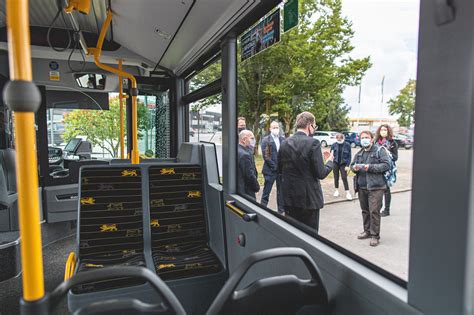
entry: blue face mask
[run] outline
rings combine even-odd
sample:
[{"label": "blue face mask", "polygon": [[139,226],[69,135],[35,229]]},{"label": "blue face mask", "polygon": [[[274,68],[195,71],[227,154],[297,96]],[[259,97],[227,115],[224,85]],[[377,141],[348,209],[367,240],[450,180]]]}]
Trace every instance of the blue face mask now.
[{"label": "blue face mask", "polygon": [[369,147],[371,143],[371,140],[366,138],[362,139],[361,140],[361,146],[364,147]]}]

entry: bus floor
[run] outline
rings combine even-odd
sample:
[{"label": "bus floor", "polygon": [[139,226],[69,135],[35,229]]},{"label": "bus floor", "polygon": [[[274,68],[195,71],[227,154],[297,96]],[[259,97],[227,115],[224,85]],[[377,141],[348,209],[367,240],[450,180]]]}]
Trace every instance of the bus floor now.
[{"label": "bus floor", "polygon": [[[44,266],[44,272],[45,290],[50,292],[63,281],[65,264],[69,253],[75,249],[75,235],[72,235],[48,245],[43,248]],[[21,275],[20,276],[0,283],[0,315],[19,314],[19,301],[22,294],[22,290]],[[67,298],[64,298],[54,314],[69,314],[67,307]]]}]

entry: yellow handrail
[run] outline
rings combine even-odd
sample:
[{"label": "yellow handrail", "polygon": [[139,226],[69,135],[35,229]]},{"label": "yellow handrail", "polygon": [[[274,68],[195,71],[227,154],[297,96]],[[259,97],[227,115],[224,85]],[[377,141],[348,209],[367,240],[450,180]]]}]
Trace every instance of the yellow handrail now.
[{"label": "yellow handrail", "polygon": [[64,281],[68,280],[69,279],[73,276],[75,270],[76,264],[76,257],[75,252],[70,252],[70,253],[67,260],[65,268]]},{"label": "yellow handrail", "polygon": [[131,156],[132,164],[139,164],[138,139],[138,131],[137,114],[138,116],[137,107],[137,84],[136,80],[134,76],[128,73],[109,66],[104,64],[100,63],[100,58],[102,50],[102,46],[104,41],[107,30],[111,22],[113,14],[111,10],[107,11],[107,16],[100,33],[96,48],[89,48],[89,54],[93,54],[96,66],[106,71],[121,75],[127,78],[131,81],[132,107],[132,145]]},{"label": "yellow handrail", "polygon": [[[120,159],[124,159],[125,156],[124,151],[125,142],[124,144],[124,121],[123,100],[123,77],[120,73],[119,76],[119,94],[120,114]],[[119,59],[118,66],[118,70],[122,72],[122,59]]]},{"label": "yellow handrail", "polygon": [[[23,300],[28,301],[34,301],[42,299],[44,295],[43,262],[39,210],[38,185],[38,174],[36,148],[35,119],[33,109],[21,109],[13,106],[15,121],[14,125],[15,131],[16,156],[17,162],[16,168],[21,246],[21,261],[23,273],[22,277],[23,285]],[[7,0],[6,4],[8,39],[9,66],[11,82],[18,84],[32,82],[32,74],[29,21],[29,9],[28,0]],[[32,95],[21,95],[24,99]],[[28,107],[26,103],[23,104]]]}]

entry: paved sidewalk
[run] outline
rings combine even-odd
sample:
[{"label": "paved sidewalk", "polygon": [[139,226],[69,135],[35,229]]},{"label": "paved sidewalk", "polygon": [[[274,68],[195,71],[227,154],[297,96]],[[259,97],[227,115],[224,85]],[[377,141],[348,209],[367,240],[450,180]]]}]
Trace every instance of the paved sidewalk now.
[{"label": "paved sidewalk", "polygon": [[411,192],[397,193],[392,195],[392,210],[390,216],[381,218],[381,237],[379,246],[375,247],[369,246],[370,240],[359,240],[356,238],[359,233],[363,231],[362,224],[362,218],[358,200],[337,203],[325,206],[321,211],[320,216],[320,235],[361,257],[390,272],[404,280],[408,280],[408,263],[410,222],[411,206]]}]

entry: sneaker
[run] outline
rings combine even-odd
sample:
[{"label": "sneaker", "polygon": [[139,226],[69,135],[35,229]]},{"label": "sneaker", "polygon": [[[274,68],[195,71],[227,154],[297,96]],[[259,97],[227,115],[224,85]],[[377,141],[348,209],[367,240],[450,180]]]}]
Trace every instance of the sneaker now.
[{"label": "sneaker", "polygon": [[339,192],[340,191],[336,190],[333,195],[335,197],[339,197]]},{"label": "sneaker", "polygon": [[370,246],[375,247],[379,245],[379,239],[376,237],[371,237],[370,244]]},{"label": "sneaker", "polygon": [[365,232],[367,231],[363,232],[357,236],[357,239],[363,240],[361,239],[367,239],[371,237],[369,232]]},{"label": "sneaker", "polygon": [[352,200],[352,197],[350,192],[348,191],[346,191],[346,199],[348,200]]},{"label": "sneaker", "polygon": [[381,217],[385,217],[390,215],[390,212],[386,210],[385,210],[380,213]]}]

